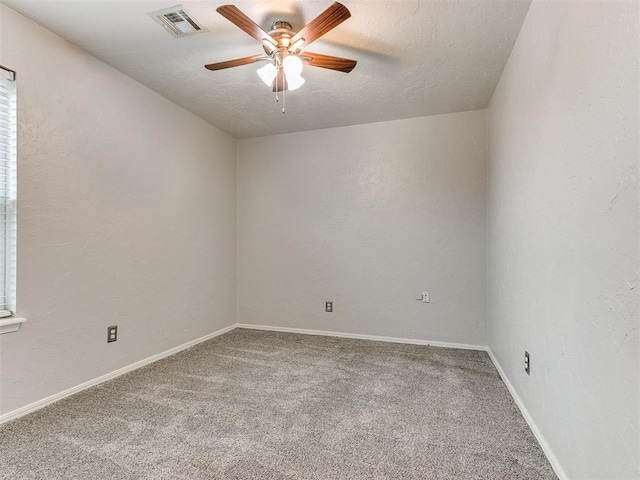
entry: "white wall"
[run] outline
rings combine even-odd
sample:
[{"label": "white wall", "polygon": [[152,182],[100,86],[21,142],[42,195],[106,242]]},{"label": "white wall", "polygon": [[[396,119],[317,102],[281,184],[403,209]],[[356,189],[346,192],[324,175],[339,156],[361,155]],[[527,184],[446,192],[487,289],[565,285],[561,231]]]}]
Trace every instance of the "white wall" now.
[{"label": "white wall", "polygon": [[[638,169],[639,160],[638,135],[638,2],[606,1],[576,2],[534,1],[493,99],[490,111],[489,345],[569,479],[638,479],[639,434],[639,292]],[[522,368],[525,348],[531,353],[531,377]]]},{"label": "white wall", "polygon": [[[235,249],[236,141],[86,53],[7,8],[1,5],[0,63],[18,71],[19,132],[18,313],[29,320],[17,333],[0,336],[0,411],[6,413],[47,396],[235,323]],[[119,341],[106,345],[106,326],[119,325]]]},{"label": "white wall", "polygon": [[[272,136],[238,141],[238,322],[246,323],[485,345],[486,287],[486,113],[479,111]],[[430,290],[433,301],[427,305],[416,301],[417,292]],[[324,300],[334,301],[334,313],[324,313]]]}]

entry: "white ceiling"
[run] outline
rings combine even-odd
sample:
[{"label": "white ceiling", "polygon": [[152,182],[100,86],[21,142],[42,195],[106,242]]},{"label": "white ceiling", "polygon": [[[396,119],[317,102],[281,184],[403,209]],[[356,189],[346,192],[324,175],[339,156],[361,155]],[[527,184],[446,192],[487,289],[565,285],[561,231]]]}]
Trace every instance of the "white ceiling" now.
[{"label": "white ceiling", "polygon": [[479,109],[487,107],[529,7],[530,0],[343,0],[353,16],[309,47],[310,51],[356,59],[358,63],[354,71],[348,74],[307,66],[303,73],[307,83],[297,91],[288,92],[286,115],[282,114],[272,94],[255,73],[261,63],[215,72],[205,70],[204,64],[262,53],[262,48],[256,41],[214,11],[220,4],[233,3],[267,31],[275,18],[289,21],[296,31],[330,5],[333,0],[206,0],[182,2],[190,14],[208,29],[208,33],[176,39],[148,16],[148,12],[173,6],[181,0],[0,0],[5,4],[80,46],[107,63],[235,137],[242,138]]}]

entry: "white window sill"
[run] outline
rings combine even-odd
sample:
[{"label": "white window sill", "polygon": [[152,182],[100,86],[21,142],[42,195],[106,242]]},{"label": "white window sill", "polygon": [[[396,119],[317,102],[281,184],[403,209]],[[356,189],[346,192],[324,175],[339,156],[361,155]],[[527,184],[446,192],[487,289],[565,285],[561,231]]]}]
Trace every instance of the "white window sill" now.
[{"label": "white window sill", "polygon": [[18,331],[20,327],[23,323],[27,321],[27,318],[12,317],[0,319],[0,335],[7,333],[10,333]]}]

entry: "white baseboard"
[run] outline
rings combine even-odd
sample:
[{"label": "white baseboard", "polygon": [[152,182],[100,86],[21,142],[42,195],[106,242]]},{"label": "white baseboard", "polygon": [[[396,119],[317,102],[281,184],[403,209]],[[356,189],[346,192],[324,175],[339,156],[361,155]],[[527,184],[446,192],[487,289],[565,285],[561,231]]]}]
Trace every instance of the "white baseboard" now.
[{"label": "white baseboard", "polygon": [[338,332],[297,328],[269,326],[252,324],[243,324],[239,323],[235,325],[239,328],[280,332],[324,336],[347,338],[406,344],[422,345],[426,345],[438,347],[462,349],[487,351],[487,347],[475,345],[424,340],[418,339],[409,339],[393,337]]},{"label": "white baseboard", "polygon": [[237,328],[236,323],[230,326],[157,354],[139,361],[78,385],[7,413],[0,415],[0,424],[16,419],[74,394],[112,379],[172,355],[210,339],[228,332]]},{"label": "white baseboard", "polygon": [[559,460],[553,452],[550,446],[537,426],[514,387],[509,380],[494,354],[490,349],[486,349],[499,374],[523,416],[541,447],[559,480],[568,480],[569,478],[560,464]]}]

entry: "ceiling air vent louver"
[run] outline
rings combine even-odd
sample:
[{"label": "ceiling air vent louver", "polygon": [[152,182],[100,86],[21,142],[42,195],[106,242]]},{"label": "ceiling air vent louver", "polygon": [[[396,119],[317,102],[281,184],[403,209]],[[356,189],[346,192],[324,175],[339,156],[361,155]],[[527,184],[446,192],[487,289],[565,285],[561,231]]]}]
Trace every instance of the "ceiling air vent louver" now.
[{"label": "ceiling air vent louver", "polygon": [[207,29],[205,28],[196,21],[187,13],[182,5],[178,5],[173,7],[161,10],[150,12],[149,15],[166,29],[170,33],[175,37],[180,37],[192,35],[207,31]]}]

